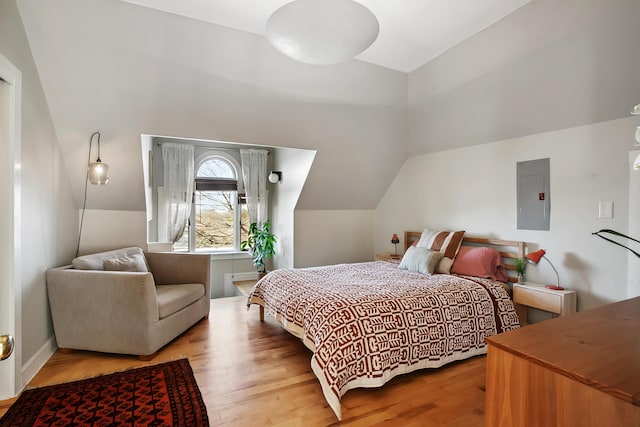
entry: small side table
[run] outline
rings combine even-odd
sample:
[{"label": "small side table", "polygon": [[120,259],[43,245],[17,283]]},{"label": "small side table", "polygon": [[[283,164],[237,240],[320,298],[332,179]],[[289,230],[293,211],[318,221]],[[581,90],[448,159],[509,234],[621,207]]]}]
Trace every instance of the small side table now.
[{"label": "small side table", "polygon": [[401,260],[402,256],[389,253],[383,253],[379,254],[375,254],[375,260],[378,261],[384,261],[399,264]]},{"label": "small side table", "polygon": [[527,309],[530,307],[553,313],[560,316],[575,313],[577,304],[577,295],[576,291],[570,290],[552,290],[547,288],[543,285],[529,282],[523,283],[515,283],[513,286],[513,298],[518,316],[523,325],[527,324]]}]

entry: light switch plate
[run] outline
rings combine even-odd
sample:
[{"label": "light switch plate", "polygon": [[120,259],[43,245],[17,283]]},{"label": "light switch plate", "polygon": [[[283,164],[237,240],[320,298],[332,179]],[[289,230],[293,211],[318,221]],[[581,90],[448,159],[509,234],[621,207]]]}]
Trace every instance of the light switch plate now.
[{"label": "light switch plate", "polygon": [[613,202],[599,202],[599,218],[613,218]]}]

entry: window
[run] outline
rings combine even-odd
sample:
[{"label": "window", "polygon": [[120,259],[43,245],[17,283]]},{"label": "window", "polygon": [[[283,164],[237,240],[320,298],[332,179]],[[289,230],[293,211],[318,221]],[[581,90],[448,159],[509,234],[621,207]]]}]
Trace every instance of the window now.
[{"label": "window", "polygon": [[244,199],[238,190],[242,188],[242,183],[239,179],[239,166],[235,160],[226,153],[208,151],[196,161],[195,182],[190,222],[182,237],[175,245],[176,250],[205,251],[240,251],[240,242],[247,238],[248,226],[248,213]]}]

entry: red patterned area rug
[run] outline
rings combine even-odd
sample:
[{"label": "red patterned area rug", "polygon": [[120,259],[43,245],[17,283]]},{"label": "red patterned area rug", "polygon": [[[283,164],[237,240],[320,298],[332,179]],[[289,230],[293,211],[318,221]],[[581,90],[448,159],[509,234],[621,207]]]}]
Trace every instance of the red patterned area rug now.
[{"label": "red patterned area rug", "polygon": [[179,426],[209,426],[207,412],[187,358],[174,361],[68,383],[27,390],[23,392],[17,400],[0,420],[0,426]]}]

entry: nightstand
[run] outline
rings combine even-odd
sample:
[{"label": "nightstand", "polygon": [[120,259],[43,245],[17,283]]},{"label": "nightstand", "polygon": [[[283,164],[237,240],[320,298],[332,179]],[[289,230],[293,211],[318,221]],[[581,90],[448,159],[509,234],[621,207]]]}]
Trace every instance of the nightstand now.
[{"label": "nightstand", "polygon": [[378,261],[384,261],[399,264],[401,260],[402,256],[389,253],[383,253],[379,254],[375,254],[375,260]]},{"label": "nightstand", "polygon": [[530,282],[516,283],[513,286],[513,298],[518,316],[523,325],[527,324],[527,309],[530,307],[553,313],[552,314],[562,316],[576,312],[577,296],[576,291],[570,290],[553,290],[546,288],[542,285]]}]

